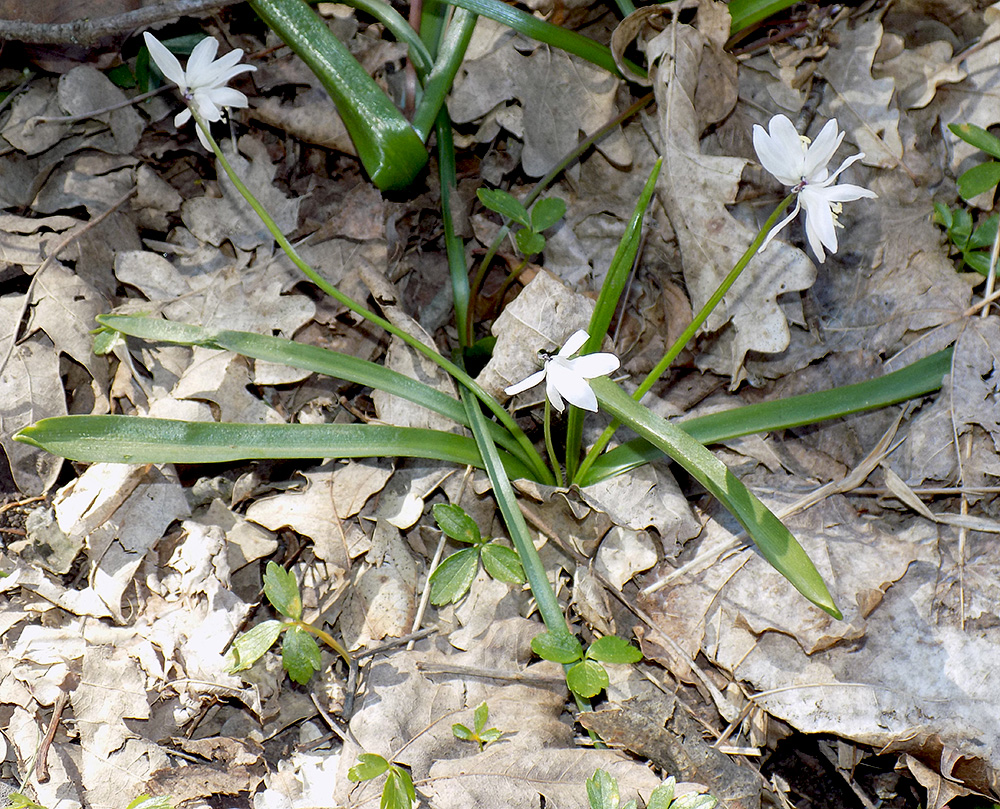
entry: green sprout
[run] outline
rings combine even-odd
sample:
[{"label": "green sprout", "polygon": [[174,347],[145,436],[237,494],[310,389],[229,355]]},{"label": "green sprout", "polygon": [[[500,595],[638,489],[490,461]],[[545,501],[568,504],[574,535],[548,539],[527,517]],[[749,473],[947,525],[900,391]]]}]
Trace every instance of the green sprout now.
[{"label": "green sprout", "polygon": [[480,750],[491,743],[499,740],[504,733],[496,728],[487,728],[489,713],[487,704],[484,700],[474,711],[474,729],[470,729],[465,725],[458,723],[452,724],[452,732],[455,737],[464,741],[472,741],[478,743]]},{"label": "green sprout", "polygon": [[387,778],[382,790],[380,805],[380,809],[411,809],[416,799],[416,795],[411,776],[407,770],[399,765],[391,763],[380,755],[365,753],[359,756],[358,763],[349,770],[348,779],[353,782],[369,781],[387,773]]}]

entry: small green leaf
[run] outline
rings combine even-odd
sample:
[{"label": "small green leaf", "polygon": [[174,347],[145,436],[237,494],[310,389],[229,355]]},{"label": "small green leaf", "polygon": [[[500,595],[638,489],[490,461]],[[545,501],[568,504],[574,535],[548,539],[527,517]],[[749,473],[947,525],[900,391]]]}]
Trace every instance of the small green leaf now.
[{"label": "small green leaf", "polygon": [[569,664],[581,659],[583,655],[583,648],[577,638],[568,632],[557,632],[546,631],[534,637],[531,642],[532,650],[541,658],[563,664]]},{"label": "small green leaf", "polygon": [[461,724],[457,723],[452,725],[452,731],[454,736],[460,740],[469,741],[473,741],[476,739],[476,735],[471,729]]},{"label": "small green leaf", "polygon": [[544,250],[546,242],[545,237],[534,231],[526,228],[516,232],[515,237],[515,241],[523,256],[529,256],[540,253]]},{"label": "small green leaf", "polygon": [[676,779],[672,776],[655,788],[651,794],[647,809],[668,809],[674,798]]},{"label": "small green leaf", "polygon": [[975,251],[962,254],[967,265],[984,276],[988,276],[990,267],[990,261],[991,257],[989,251]]},{"label": "small green leaf", "polygon": [[481,203],[488,208],[517,223],[530,227],[530,220],[528,212],[522,204],[508,192],[498,189],[481,188],[477,190],[477,195]]},{"label": "small green leaf", "polygon": [[482,562],[488,573],[494,578],[505,583],[516,584],[523,584],[525,579],[522,565],[516,551],[506,546],[491,542],[482,547],[481,554]]},{"label": "small green leaf", "polygon": [[280,634],[288,625],[276,620],[269,620],[258,624],[236,638],[226,656],[227,666],[227,672],[234,673],[248,669],[262,657],[274,644]]},{"label": "small green leaf", "polygon": [[718,802],[712,795],[691,793],[679,797],[671,804],[671,809],[713,809]]},{"label": "small green leaf", "polygon": [[436,504],[433,509],[434,518],[441,530],[449,537],[457,541],[469,544],[479,544],[482,540],[479,528],[475,521],[459,506],[455,504]]},{"label": "small green leaf", "polygon": [[994,214],[986,219],[976,228],[971,236],[967,245],[969,249],[973,249],[985,247],[991,247],[996,237],[1000,215]]},{"label": "small green leaf", "polygon": [[126,809],[172,809],[172,802],[170,796],[152,796],[144,794],[137,797],[129,803]]},{"label": "small green leaf", "polygon": [[591,809],[619,809],[620,797],[618,785],[616,779],[602,769],[598,769],[586,783],[587,794]]},{"label": "small green leaf", "polygon": [[283,666],[293,681],[302,685],[308,683],[314,671],[318,671],[321,667],[321,655],[318,645],[313,637],[300,627],[295,626],[285,633],[282,648],[282,658]]},{"label": "small green leaf", "polygon": [[410,809],[416,797],[410,774],[403,768],[396,765],[391,765],[389,775],[383,790],[380,803],[380,809]]},{"label": "small green leaf", "polygon": [[621,809],[637,809],[637,802],[634,798],[622,806]]},{"label": "small green leaf", "polygon": [[93,331],[94,337],[92,350],[95,355],[101,356],[105,356],[109,354],[119,345],[125,345],[124,337],[120,332],[104,327],[102,327]]},{"label": "small green leaf", "polygon": [[358,763],[349,769],[348,778],[351,782],[356,782],[372,780],[385,772],[389,769],[389,764],[385,758],[376,754],[366,753],[359,755]]},{"label": "small green leaf", "polygon": [[538,201],[531,209],[531,229],[537,233],[540,233],[558,222],[566,214],[566,203],[559,197],[549,197]]},{"label": "small green leaf", "polygon": [[587,650],[586,657],[590,659],[601,661],[606,663],[625,664],[635,663],[642,659],[642,652],[624,639],[616,636],[605,636],[595,641]]},{"label": "small green leaf", "polygon": [[475,548],[464,548],[446,558],[435,570],[430,577],[431,591],[430,599],[432,604],[439,606],[457,601],[462,598],[471,586],[476,574],[479,551]]},{"label": "small green leaf", "polygon": [[935,201],[934,206],[935,213],[934,218],[935,223],[943,226],[947,229],[950,229],[952,222],[952,214],[950,209],[941,203]]},{"label": "small green leaf", "polygon": [[301,620],[303,609],[297,581],[293,573],[287,571],[279,565],[272,561],[267,564],[263,579],[265,595],[276,610],[282,614],[294,620]]},{"label": "small green leaf", "polygon": [[1000,162],[991,161],[972,168],[962,174],[958,179],[959,193],[965,199],[970,199],[995,188],[1000,182]]},{"label": "small green leaf", "polygon": [[601,664],[592,660],[585,660],[574,665],[567,671],[566,678],[569,689],[575,694],[589,699],[595,696],[609,685],[609,677],[607,672]]},{"label": "small green leaf", "polygon": [[492,728],[484,731],[480,736],[480,741],[483,746],[486,746],[500,739],[503,735],[503,731],[496,728]]},{"label": "small green leaf", "polygon": [[474,722],[476,733],[480,734],[485,730],[488,721],[489,711],[487,703],[484,701],[474,710]]},{"label": "small green leaf", "polygon": [[1000,140],[982,128],[973,124],[949,124],[948,127],[950,131],[965,141],[996,158],[1000,159]]},{"label": "small green leaf", "polygon": [[949,229],[949,233],[953,241],[956,245],[963,246],[971,235],[972,229],[972,219],[970,213],[963,208],[957,208],[953,213],[953,222]]}]

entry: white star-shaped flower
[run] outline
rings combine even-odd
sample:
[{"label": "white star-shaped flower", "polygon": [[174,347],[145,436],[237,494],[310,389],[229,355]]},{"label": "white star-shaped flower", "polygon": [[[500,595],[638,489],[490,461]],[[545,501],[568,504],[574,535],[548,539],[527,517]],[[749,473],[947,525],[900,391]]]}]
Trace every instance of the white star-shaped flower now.
[{"label": "white star-shaped flower", "polygon": [[504,392],[510,396],[523,392],[545,381],[547,398],[560,413],[565,409],[564,398],[574,406],[593,412],[598,410],[597,399],[587,380],[610,374],[620,367],[620,361],[615,355],[608,353],[597,353],[571,358],[590,337],[585,330],[576,330],[557,353],[545,360],[543,369],[531,375],[522,381],[506,388]]},{"label": "white star-shaped flower", "polygon": [[826,257],[825,249],[834,254],[838,249],[837,218],[843,202],[878,197],[875,193],[860,186],[848,184],[835,185],[837,177],[851,164],[865,156],[862,152],[846,159],[831,176],[827,166],[843,140],[845,133],[839,131],[836,119],[830,119],[812,143],[799,135],[791,121],[785,115],[776,115],[770,120],[767,131],[760,125],[753,126],[753,141],[755,150],[762,166],[796,194],[795,206],[792,212],[770,231],[761,249],[798,214],[800,208],[805,210],[805,227],[808,243],[822,264]]},{"label": "white star-shaped flower", "polygon": [[[204,38],[195,46],[184,70],[174,55],[150,33],[146,32],[144,38],[151,57],[164,76],[177,85],[186,102],[208,123],[222,120],[223,109],[231,107],[243,108],[248,106],[248,99],[243,93],[225,86],[234,77],[245,72],[255,71],[257,67],[250,65],[237,65],[243,54],[242,49],[236,49],[215,60],[219,42],[211,37]],[[184,108],[173,120],[178,128],[192,118],[191,108]],[[197,132],[200,141],[206,148],[210,147],[199,126]]]}]

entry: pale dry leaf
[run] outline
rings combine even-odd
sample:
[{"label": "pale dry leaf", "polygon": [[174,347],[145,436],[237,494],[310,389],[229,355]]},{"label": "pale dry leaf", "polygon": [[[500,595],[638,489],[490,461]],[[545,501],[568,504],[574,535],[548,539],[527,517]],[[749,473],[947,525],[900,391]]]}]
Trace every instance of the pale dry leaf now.
[{"label": "pale dry leaf", "polygon": [[[700,134],[711,121],[703,120],[696,101],[710,92],[703,84],[707,76],[719,93],[725,93],[727,81],[735,89],[735,61],[722,52],[722,42],[709,40],[693,27],[676,24],[654,38],[647,47],[647,57],[658,62],[653,86],[658,102],[657,137],[664,165],[656,188],[678,239],[684,265],[685,282],[695,311],[709,299],[755,237],[756,232],[734,218],[725,207],[735,201],[745,159],[702,154]],[[742,364],[748,351],[775,353],[785,350],[789,341],[788,324],[776,300],[782,294],[807,289],[815,280],[815,268],[803,252],[780,243],[770,246],[766,261],[757,260],[738,280],[707,321],[707,330],[718,331],[728,324],[735,331],[728,356],[723,358],[718,370],[731,376],[735,385],[742,377]]]},{"label": "pale dry leaf", "polygon": [[[1000,473],[1000,365],[1000,329],[996,317],[983,319],[973,318],[966,324],[955,345],[949,382],[955,436],[959,437],[962,448],[961,477],[963,485],[974,487],[995,485]],[[965,455],[965,441],[961,438],[971,431],[974,435],[981,430],[985,435],[969,444],[970,456]]]},{"label": "pale dry leaf", "polygon": [[74,126],[88,133],[87,147],[114,154],[132,154],[135,150],[144,127],[142,118],[133,106],[126,104],[126,95],[103,73],[91,65],[81,65],[60,76],[58,86],[58,101],[69,116],[85,116],[95,111],[117,106],[117,109],[101,113],[88,121],[75,122]]},{"label": "pale dry leaf", "polygon": [[383,519],[401,530],[411,528],[419,519],[425,507],[425,499],[455,472],[454,467],[442,463],[401,460],[390,482],[383,488],[376,510],[376,517]]},{"label": "pale dry leaf", "polygon": [[194,347],[191,363],[184,372],[171,393],[177,399],[191,399],[210,402],[216,405],[217,421],[251,424],[269,424],[284,423],[285,419],[280,413],[248,389],[252,382],[248,360],[238,355],[200,347]]},{"label": "pale dry leaf", "polygon": [[[9,264],[18,265],[26,274],[33,274],[44,262],[51,253],[54,246],[65,239],[68,231],[81,223],[73,217],[60,215],[47,217],[29,218],[7,213],[0,215],[0,261]],[[6,325],[14,322],[9,319],[4,319]],[[60,255],[70,255],[68,251]]]},{"label": "pale dry leaf", "polygon": [[62,117],[64,113],[58,102],[55,80],[48,79],[34,82],[26,91],[15,98],[12,105],[11,113],[2,130],[3,137],[16,149],[29,155],[41,154],[62,141],[69,131],[70,125],[63,122],[36,123],[33,119],[40,117]]},{"label": "pale dry leaf", "polygon": [[910,754],[906,754],[903,758],[906,767],[917,781],[927,792],[927,803],[928,809],[943,809],[955,798],[973,795],[974,791],[960,785],[942,776],[942,774],[932,769]]},{"label": "pale dry leaf", "polygon": [[636,531],[616,526],[603,538],[595,559],[595,569],[606,579],[620,590],[636,575],[652,567],[657,562],[657,554],[651,538],[645,531]]},{"label": "pale dry leaf", "polygon": [[571,604],[573,610],[582,622],[602,636],[616,634],[616,627],[608,593],[605,587],[587,567],[581,564],[577,564],[573,574],[573,583],[572,588],[573,596]]},{"label": "pale dry leaf", "polygon": [[890,168],[897,166],[903,155],[903,147],[899,132],[899,111],[892,100],[896,85],[891,77],[875,79],[871,73],[874,58],[882,39],[882,23],[877,19],[872,19],[849,28],[844,24],[835,29],[841,38],[837,47],[832,48],[820,64],[818,71],[827,81],[828,89],[820,108],[821,113],[828,118],[836,118],[842,128],[865,155],[862,162],[871,166]]},{"label": "pale dry leaf", "polygon": [[98,153],[82,152],[68,157],[57,166],[48,177],[32,204],[32,209],[42,213],[54,213],[83,206],[92,217],[105,213],[122,199],[135,186],[135,167],[138,161],[130,155],[106,155]]},{"label": "pale dry leaf", "polygon": [[873,65],[872,74],[877,80],[887,76],[893,80],[898,91],[900,108],[905,110],[925,108],[934,98],[941,84],[956,84],[966,79],[966,73],[953,56],[952,44],[942,39],[912,48],[903,48],[892,58]]}]

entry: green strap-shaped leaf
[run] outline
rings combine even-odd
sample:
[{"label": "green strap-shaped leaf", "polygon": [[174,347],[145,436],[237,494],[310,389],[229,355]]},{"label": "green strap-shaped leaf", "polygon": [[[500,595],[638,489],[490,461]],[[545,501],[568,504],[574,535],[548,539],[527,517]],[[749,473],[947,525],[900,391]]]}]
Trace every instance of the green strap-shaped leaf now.
[{"label": "green strap-shaped leaf", "polygon": [[668,455],[698,481],[727,508],[746,530],[768,562],[811,602],[838,619],[842,618],[821,576],[805,552],[785,525],[741,483],[720,460],[678,426],[666,421],[635,401],[609,378],[598,378],[590,383],[602,408]]},{"label": "green strap-shaped leaf", "polygon": [[373,183],[381,190],[401,189],[409,185],[426,163],[428,156],[422,140],[404,116],[348,50],[303,0],[250,0],[250,5],[258,15],[313,71],[332,98],[354,144],[360,158]]},{"label": "green strap-shaped leaf", "polygon": [[[259,425],[184,421],[126,416],[65,416],[44,419],[17,432],[15,439],[75,461],[142,464],[147,463],[210,463],[243,460],[312,458],[405,457],[427,458],[484,468],[475,442],[467,437],[430,429],[361,424],[275,424]],[[512,477],[531,477],[525,465],[508,453],[497,450],[503,468]]]}]

